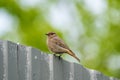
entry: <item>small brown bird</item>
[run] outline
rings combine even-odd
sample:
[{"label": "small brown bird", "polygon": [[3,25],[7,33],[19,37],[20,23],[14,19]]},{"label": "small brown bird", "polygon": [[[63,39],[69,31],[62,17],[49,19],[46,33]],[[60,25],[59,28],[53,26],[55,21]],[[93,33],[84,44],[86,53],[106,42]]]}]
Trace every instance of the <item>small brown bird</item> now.
[{"label": "small brown bird", "polygon": [[61,54],[66,53],[70,55],[76,59],[80,62],[80,59],[76,57],[76,56],[70,49],[63,41],[63,40],[58,37],[56,33],[52,32],[50,32],[46,34],[47,36],[47,43],[49,50],[50,50],[54,53],[57,54]]}]

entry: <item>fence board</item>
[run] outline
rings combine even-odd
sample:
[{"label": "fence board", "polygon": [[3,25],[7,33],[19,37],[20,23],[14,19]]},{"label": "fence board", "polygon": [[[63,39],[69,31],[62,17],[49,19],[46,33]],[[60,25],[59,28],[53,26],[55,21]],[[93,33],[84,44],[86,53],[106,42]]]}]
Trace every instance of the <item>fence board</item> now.
[{"label": "fence board", "polygon": [[0,41],[0,80],[2,80],[4,77],[4,65],[3,58],[4,60],[4,55],[3,52],[4,54],[3,48],[4,50],[3,45],[3,41]]},{"label": "fence board", "polygon": [[72,67],[71,68],[72,62],[70,65],[70,62],[64,61],[63,62],[62,66],[63,64],[63,72],[64,76],[63,74],[64,78],[63,80],[70,80],[71,76],[72,72],[73,73],[71,69]]},{"label": "fence board", "polygon": [[50,60],[48,55],[41,52],[40,57],[40,67],[39,65],[40,69],[40,73],[41,75],[40,80],[50,80],[50,73],[49,62]]},{"label": "fence board", "polygon": [[18,68],[19,80],[28,80],[27,77],[27,51],[26,47],[22,45],[18,45]]},{"label": "fence board", "polygon": [[53,62],[53,72],[54,80],[63,80],[63,74],[64,76],[63,72],[62,59],[61,61],[58,57],[54,57]]},{"label": "fence board", "polygon": [[8,66],[8,79],[11,80],[18,80],[18,71],[17,67],[18,69],[17,64],[17,44],[13,43],[9,41],[7,41],[7,45],[4,45],[7,47],[6,51],[7,49],[7,53],[6,53],[8,56],[8,64],[7,62]]},{"label": "fence board", "polygon": [[[75,78],[74,76],[75,80],[84,80],[84,76],[83,72],[82,68],[83,70],[83,66],[82,66],[78,64],[74,64],[74,72]],[[89,79],[88,78],[88,80],[89,80]]]},{"label": "fence board", "polygon": [[9,41],[0,41],[0,80],[4,79],[5,80],[18,80],[18,70],[17,67],[18,69],[17,64],[17,44],[13,43]]}]

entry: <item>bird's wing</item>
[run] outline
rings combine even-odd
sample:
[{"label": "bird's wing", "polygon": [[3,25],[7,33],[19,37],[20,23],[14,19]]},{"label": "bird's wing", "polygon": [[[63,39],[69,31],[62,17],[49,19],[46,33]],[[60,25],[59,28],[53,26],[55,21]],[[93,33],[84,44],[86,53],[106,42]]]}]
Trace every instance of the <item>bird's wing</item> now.
[{"label": "bird's wing", "polygon": [[63,40],[58,37],[54,37],[54,39],[53,39],[56,45],[58,45],[58,46],[63,48],[67,50],[65,51],[69,52],[67,53],[75,57],[75,55],[70,49],[63,41]]},{"label": "bird's wing", "polygon": [[54,37],[54,39],[53,39],[55,43],[56,44],[61,47],[66,49],[70,49],[69,48],[63,41],[63,40],[58,37]]}]

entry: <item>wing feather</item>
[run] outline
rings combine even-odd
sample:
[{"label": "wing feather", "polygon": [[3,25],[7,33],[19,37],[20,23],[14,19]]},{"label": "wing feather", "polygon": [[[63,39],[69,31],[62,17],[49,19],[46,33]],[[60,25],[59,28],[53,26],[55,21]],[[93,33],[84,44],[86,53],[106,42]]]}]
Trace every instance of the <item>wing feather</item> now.
[{"label": "wing feather", "polygon": [[54,39],[53,39],[55,43],[56,44],[61,47],[66,49],[70,49],[69,48],[67,45],[67,43],[66,45],[64,41],[63,43],[63,40],[58,37],[54,37]]}]

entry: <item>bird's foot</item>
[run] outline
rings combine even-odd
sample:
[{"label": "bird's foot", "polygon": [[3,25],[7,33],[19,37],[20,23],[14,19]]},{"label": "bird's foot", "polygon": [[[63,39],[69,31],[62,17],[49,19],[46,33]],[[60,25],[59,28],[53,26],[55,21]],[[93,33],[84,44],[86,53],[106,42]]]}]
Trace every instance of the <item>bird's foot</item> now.
[{"label": "bird's foot", "polygon": [[59,55],[58,57],[60,61],[62,55]]},{"label": "bird's foot", "polygon": [[[60,61],[62,55],[60,54],[53,54],[54,56],[59,58]],[[59,56],[58,57],[58,55],[59,55]]]},{"label": "bird's foot", "polygon": [[56,54],[52,54],[56,57],[58,56]]}]

